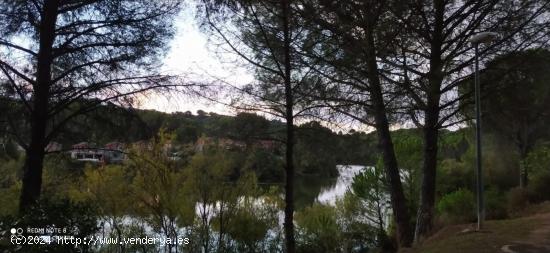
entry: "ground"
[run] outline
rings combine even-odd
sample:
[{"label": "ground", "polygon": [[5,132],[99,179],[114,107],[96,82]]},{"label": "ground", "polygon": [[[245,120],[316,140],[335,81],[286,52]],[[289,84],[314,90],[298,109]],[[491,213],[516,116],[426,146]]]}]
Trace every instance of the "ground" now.
[{"label": "ground", "polygon": [[475,231],[475,224],[465,224],[446,227],[442,229],[415,248],[402,250],[401,253],[463,253],[463,252],[476,253],[550,253],[550,203],[547,202],[530,209],[524,213],[524,217],[512,219],[488,221],[485,224],[485,229],[481,231]]}]

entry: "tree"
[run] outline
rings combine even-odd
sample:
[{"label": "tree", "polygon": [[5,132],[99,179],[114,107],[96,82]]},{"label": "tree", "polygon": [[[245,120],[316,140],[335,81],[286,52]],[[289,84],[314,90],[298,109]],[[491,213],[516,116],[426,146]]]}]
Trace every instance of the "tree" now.
[{"label": "tree", "polygon": [[261,116],[251,113],[238,113],[234,119],[233,118],[226,130],[226,134],[234,138],[245,141],[247,144],[251,144],[255,140],[268,137],[267,134],[269,126],[269,121]]},{"label": "tree", "polygon": [[[129,191],[136,207],[137,214],[147,218],[144,218],[156,232],[161,233],[165,238],[169,238],[174,241],[181,236],[179,227],[191,225],[195,216],[195,203],[191,186],[186,179],[188,178],[182,171],[176,162],[169,159],[166,152],[166,144],[171,142],[174,138],[174,134],[169,134],[161,130],[158,134],[157,138],[151,141],[150,148],[137,147],[132,150],[129,155],[130,160],[126,165],[125,171],[130,171],[135,172],[130,187],[126,187],[127,194]],[[173,245],[166,245],[166,251],[171,252],[173,248],[178,253],[177,246]]]},{"label": "tree", "polygon": [[385,171],[389,186],[393,213],[396,224],[397,239],[401,246],[410,246],[412,239],[412,227],[401,180],[399,174],[399,169],[392,138],[390,134],[390,127],[393,122],[391,115],[394,96],[390,93],[394,88],[384,78],[379,60],[391,47],[390,39],[394,37],[398,27],[393,27],[388,19],[391,8],[395,5],[400,7],[400,2],[386,1],[366,1],[362,2],[332,1],[302,1],[303,7],[299,13],[311,24],[311,38],[302,53],[306,55],[307,63],[323,80],[309,88],[318,92],[314,94],[314,99],[319,100],[333,111],[351,118],[376,129],[376,133],[378,137],[378,145],[383,157]]},{"label": "tree", "polygon": [[331,130],[322,126],[319,122],[311,121],[312,122],[305,123],[296,128],[298,135],[297,135],[295,156],[296,168],[298,172],[306,174],[314,174],[326,177],[334,177],[338,176],[338,172],[336,168],[337,164],[337,153],[339,148]]},{"label": "tree", "polygon": [[502,1],[454,1],[437,0],[433,1],[406,1],[404,7],[393,11],[394,24],[404,28],[395,39],[396,49],[381,60],[385,68],[386,79],[397,84],[404,96],[399,99],[406,117],[423,130],[424,147],[421,192],[415,232],[416,241],[427,234],[432,228],[434,211],[439,130],[467,120],[459,117],[460,105],[458,101],[471,94],[456,95],[458,85],[472,73],[469,67],[473,62],[474,57],[469,39],[472,35],[482,31],[499,31],[500,37],[490,45],[482,46],[480,53],[486,58],[499,52],[516,50],[527,47],[539,45],[547,39],[548,27],[545,20],[550,4],[546,1],[535,0],[518,2],[512,0]]},{"label": "tree", "polygon": [[234,106],[242,110],[257,111],[285,119],[285,198],[284,223],[286,252],[291,253],[295,252],[294,225],[293,221],[294,209],[294,147],[295,137],[294,122],[296,117],[307,110],[307,100],[298,99],[297,91],[305,79],[307,72],[300,68],[296,53],[294,49],[295,45],[300,43],[301,36],[296,18],[293,12],[295,4],[288,0],[272,1],[238,1],[203,0],[202,10],[205,15],[206,27],[220,40],[225,44],[227,49],[238,56],[247,64],[253,67],[258,83],[250,84],[243,87],[236,87],[239,97]]},{"label": "tree", "polygon": [[528,183],[529,168],[527,167],[526,158],[540,139],[549,136],[547,127],[550,122],[550,88],[547,84],[550,80],[550,74],[548,70],[550,66],[550,50],[528,50],[508,54],[498,57],[488,63],[481,76],[481,82],[485,85],[482,89],[484,94],[482,101],[483,123],[485,131],[494,133],[512,141],[517,150],[520,160],[520,187],[526,187]]},{"label": "tree", "polygon": [[376,167],[372,167],[366,168],[366,170],[354,176],[351,187],[350,193],[362,200],[364,211],[365,212],[364,216],[367,220],[376,230],[378,246],[382,248],[387,243],[387,239],[386,229],[388,225],[385,218],[389,208],[389,196],[384,177],[383,171]]},{"label": "tree", "polygon": [[142,91],[166,85],[167,77],[154,74],[155,63],[166,47],[166,42],[172,35],[174,30],[171,23],[179,8],[179,3],[175,1],[150,1],[78,0],[72,1],[50,0],[14,1],[2,0],[0,4],[1,21],[0,32],[4,35],[0,41],[0,70],[3,74],[2,83],[13,91],[17,100],[24,108],[25,126],[15,126],[9,130],[17,135],[26,151],[20,209],[22,213],[40,197],[42,168],[46,145],[61,131],[67,122],[91,110],[105,101],[126,98]]},{"label": "tree", "polygon": [[[113,236],[117,236],[118,240],[122,240],[123,235],[122,230],[124,216],[128,214],[131,208],[132,199],[128,195],[128,187],[129,183],[127,177],[128,173],[120,166],[106,166],[102,168],[97,168],[87,167],[84,173],[81,192],[74,192],[73,199],[82,199],[87,200],[91,203],[98,205],[97,211],[100,216],[104,217],[113,229]],[[120,250],[124,251],[125,245],[119,245]]]}]

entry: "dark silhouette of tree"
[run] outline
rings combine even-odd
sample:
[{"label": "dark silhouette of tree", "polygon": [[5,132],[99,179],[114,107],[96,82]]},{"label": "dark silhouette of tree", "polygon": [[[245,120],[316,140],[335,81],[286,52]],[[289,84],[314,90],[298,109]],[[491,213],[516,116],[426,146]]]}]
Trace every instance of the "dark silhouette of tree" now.
[{"label": "dark silhouette of tree", "polygon": [[305,57],[307,65],[313,68],[321,81],[310,86],[314,99],[318,100],[331,111],[351,118],[361,123],[374,128],[378,137],[378,146],[382,154],[385,173],[391,199],[391,204],[396,225],[396,235],[400,246],[407,247],[412,244],[412,225],[400,176],[398,164],[390,131],[392,120],[393,103],[392,84],[384,80],[379,60],[388,51],[392,48],[391,39],[399,28],[390,26],[389,16],[391,8],[397,8],[399,2],[389,1],[366,1],[360,2],[338,1],[302,1],[303,8],[300,13],[308,25],[310,38],[301,52]]},{"label": "dark silhouette of tree", "polygon": [[204,0],[202,6],[206,27],[212,34],[216,38],[223,42],[226,49],[235,54],[254,70],[256,82],[242,87],[232,86],[232,92],[238,96],[231,105],[239,110],[260,112],[285,119],[285,140],[285,194],[284,223],[285,245],[286,252],[295,253],[294,225],[293,221],[294,211],[294,182],[295,172],[294,157],[295,135],[295,119],[311,108],[308,100],[298,96],[296,90],[301,88],[306,79],[308,71],[301,68],[295,48],[301,41],[300,25],[293,12],[295,8],[294,3],[288,0],[272,1],[228,1]]},{"label": "dark silhouette of tree", "polygon": [[20,206],[20,211],[25,212],[39,199],[41,190],[44,148],[58,133],[62,132],[66,123],[108,101],[128,101],[138,93],[147,90],[160,87],[166,87],[169,78],[155,73],[156,62],[166,47],[166,41],[172,37],[174,30],[171,23],[179,8],[179,3],[175,1],[157,1],[139,0],[135,1],[103,0],[44,0],[14,1],[2,0],[0,4],[0,34],[0,68],[3,82],[14,94],[13,98],[23,107],[24,125],[12,125],[10,132],[14,134],[26,150]]},{"label": "dark silhouette of tree", "polygon": [[532,0],[519,2],[515,1],[454,1],[436,0],[434,1],[404,1],[405,7],[394,12],[395,25],[405,27],[395,40],[396,50],[392,52],[381,62],[388,67],[385,73],[388,81],[395,81],[404,95],[399,100],[408,119],[423,129],[424,151],[421,192],[415,232],[415,241],[424,236],[432,229],[434,210],[439,133],[441,129],[468,120],[459,117],[459,101],[470,93],[457,96],[457,86],[472,73],[471,67],[474,58],[472,46],[469,40],[474,34],[484,31],[498,32],[501,36],[489,45],[481,45],[480,51],[485,59],[500,52],[512,51],[536,45],[547,40],[548,26],[544,18],[550,5],[547,1]]},{"label": "dark silhouette of tree", "polygon": [[483,131],[494,133],[506,140],[511,141],[516,148],[520,159],[520,181],[520,187],[527,187],[529,170],[525,160],[539,140],[549,136],[548,126],[550,122],[550,87],[548,83],[550,79],[550,51],[544,50],[528,50],[508,54],[498,57],[488,63],[483,71],[480,79],[483,84],[482,95]]}]

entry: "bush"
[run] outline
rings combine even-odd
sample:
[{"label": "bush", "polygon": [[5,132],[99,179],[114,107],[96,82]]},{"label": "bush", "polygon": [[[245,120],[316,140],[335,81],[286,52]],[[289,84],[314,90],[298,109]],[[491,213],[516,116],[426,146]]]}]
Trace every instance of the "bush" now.
[{"label": "bush", "polygon": [[543,172],[539,172],[533,175],[533,177],[529,183],[528,186],[529,200],[534,203],[537,203],[545,201],[550,200],[550,171]]},{"label": "bush", "polygon": [[235,214],[228,222],[227,228],[227,232],[231,237],[232,239],[236,240],[238,251],[242,252],[246,251],[251,252],[258,251],[258,243],[263,240],[264,240],[270,228],[268,222],[260,217],[253,213],[251,209],[245,209],[241,210],[238,210]]},{"label": "bush", "polygon": [[495,188],[490,188],[485,191],[485,201],[486,219],[502,219],[507,218],[507,214],[506,196],[503,192],[499,191]]},{"label": "bush", "polygon": [[337,252],[341,251],[342,237],[342,230],[337,221],[337,213],[335,208],[331,206],[319,204],[316,203],[300,212],[296,213],[298,252],[304,253],[317,252]]},{"label": "bush", "polygon": [[[21,217],[9,216],[0,217],[0,227],[9,229],[14,227],[25,228],[43,228],[54,227],[62,229],[66,229],[66,233],[43,233],[35,234],[24,232],[22,236],[33,235],[41,235],[45,236],[58,235],[62,235],[74,236],[78,238],[88,237],[96,234],[99,230],[97,224],[96,207],[88,203],[73,203],[66,199],[58,200],[53,200],[44,196],[35,206],[28,210],[26,214]],[[90,252],[93,247],[90,245],[82,244],[77,246],[69,244],[47,244],[43,245],[39,244],[26,244],[22,247],[11,244],[2,252]],[[0,231],[0,233],[7,233],[7,231]],[[1,246],[3,241],[0,241]]]},{"label": "bush", "polygon": [[444,223],[451,224],[469,222],[474,221],[476,217],[475,212],[475,207],[474,196],[472,192],[466,189],[460,189],[443,196],[439,201],[437,205],[437,210],[440,217]]},{"label": "bush", "polygon": [[550,191],[550,145],[541,146],[541,145],[536,147],[529,153],[527,158],[525,162],[530,172],[529,177],[528,191],[530,196],[530,201],[534,202],[534,203],[543,201],[550,200],[550,194],[548,194]]},{"label": "bush", "polygon": [[463,161],[459,161],[454,159],[444,159],[440,164],[438,168],[437,177],[437,191],[441,194],[447,194],[465,187],[468,187],[471,183],[471,179],[474,175],[473,171],[472,166]]},{"label": "bush", "polygon": [[507,208],[509,216],[517,216],[525,207],[529,205],[529,195],[527,190],[523,188],[517,187],[516,188],[512,188],[508,193],[507,198]]}]

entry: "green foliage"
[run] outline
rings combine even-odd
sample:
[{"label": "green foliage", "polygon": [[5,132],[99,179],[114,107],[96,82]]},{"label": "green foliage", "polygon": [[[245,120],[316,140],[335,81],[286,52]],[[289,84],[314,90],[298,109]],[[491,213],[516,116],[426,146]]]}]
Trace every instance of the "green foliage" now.
[{"label": "green foliage", "polygon": [[535,148],[532,152],[530,152],[525,162],[528,166],[531,171],[529,178],[530,181],[528,187],[530,198],[533,202],[539,202],[547,200],[550,200],[550,147],[546,146],[540,146]]},{"label": "green foliage", "polygon": [[378,252],[370,250],[378,249],[382,252],[391,252],[393,247],[392,243],[385,230],[378,227],[377,217],[369,213],[369,209],[368,202],[349,191],[342,199],[337,200],[335,206],[317,203],[303,209],[296,214],[298,252]]},{"label": "green foliage", "polygon": [[439,144],[440,151],[438,152],[441,159],[453,159],[459,161],[464,154],[471,145],[470,144],[467,137],[470,133],[469,129],[465,128],[455,131],[441,130]]},{"label": "green foliage", "polygon": [[486,219],[503,219],[508,217],[507,207],[507,203],[506,194],[495,187],[490,188],[485,190],[485,199],[484,197],[485,203]]},{"label": "green foliage", "polygon": [[315,204],[296,214],[297,234],[297,242],[299,243],[298,252],[304,253],[309,252],[340,252],[342,245],[342,229],[337,221],[337,212],[335,208],[331,206],[319,204]]},{"label": "green foliage", "polygon": [[18,210],[18,206],[20,194],[22,186],[21,182],[17,181],[11,185],[6,188],[0,188],[0,203],[2,203],[0,206],[0,216],[8,216],[12,215],[13,216],[17,214]]},{"label": "green foliage", "polygon": [[530,200],[534,202],[535,203],[550,200],[550,172],[541,172],[534,176],[533,175],[533,179],[530,182],[527,188],[530,196]]},{"label": "green foliage", "polygon": [[295,164],[298,173],[310,174],[314,174],[327,177],[336,177],[338,172],[336,171],[337,159],[335,155],[338,151],[337,140],[333,132],[328,129],[323,127],[317,122],[313,121],[299,126],[297,129],[297,138],[295,146]]},{"label": "green foliage", "polygon": [[437,191],[440,195],[444,195],[458,190],[470,186],[474,177],[474,172],[473,167],[466,163],[462,161],[458,161],[451,159],[445,159],[439,163],[437,174]]},{"label": "green foliage", "polygon": [[284,165],[283,161],[281,157],[276,155],[269,151],[261,149],[254,149],[249,153],[244,162],[243,169],[248,170],[253,170],[258,177],[259,181],[264,182],[282,182],[284,178]]},{"label": "green foliage", "polygon": [[250,142],[256,139],[269,136],[268,131],[270,126],[270,122],[265,118],[255,114],[249,113],[239,113],[233,118],[229,121],[226,128],[224,128],[225,134],[227,135],[246,142]]},{"label": "green foliage", "polygon": [[254,209],[246,208],[239,208],[239,209],[228,222],[227,227],[227,232],[230,237],[236,241],[238,252],[250,252],[257,251],[257,244],[266,238],[268,231],[271,227],[268,221],[264,219],[265,217],[258,216],[254,211]]},{"label": "green foliage", "polygon": [[[95,206],[91,203],[74,203],[67,199],[50,199],[44,196],[39,203],[30,210],[22,217],[7,216],[0,218],[0,225],[4,228],[18,227],[25,228],[29,227],[34,228],[43,228],[55,226],[57,228],[66,229],[66,234],[81,238],[88,237],[95,234],[98,230],[97,222],[98,218]],[[9,245],[7,251],[12,252],[89,252],[92,246],[84,244],[77,246],[70,244],[53,244],[49,245],[31,244],[26,244],[22,247],[17,247],[9,242],[4,245]],[[22,235],[27,235],[26,232]]]},{"label": "green foliage", "polygon": [[380,169],[372,168],[374,169],[367,169],[361,173],[355,175],[353,179],[351,188],[353,194],[361,198],[368,200],[378,201],[382,198],[381,194],[383,191],[384,186],[383,183],[383,175],[380,171]]},{"label": "green foliage", "polygon": [[16,215],[18,210],[18,206],[21,187],[21,182],[19,178],[20,170],[22,166],[23,160],[6,159],[6,160],[0,158],[0,175],[2,175],[0,178],[0,216],[5,216]]},{"label": "green foliage", "polygon": [[460,189],[445,195],[438,201],[436,209],[438,213],[442,219],[444,223],[451,223],[449,224],[458,223],[470,222],[475,220],[475,209],[474,194],[470,191],[466,189]]},{"label": "green foliage", "polygon": [[8,188],[14,184],[19,180],[19,177],[20,173],[19,173],[21,166],[22,168],[23,160],[21,159],[16,160],[14,159],[0,159],[0,175],[2,175],[2,177],[0,177],[0,188]]},{"label": "green foliage", "polygon": [[44,161],[43,178],[42,193],[53,199],[54,198],[62,199],[67,198],[72,199],[69,192],[78,187],[77,185],[82,178],[84,168],[81,167],[91,166],[91,164],[87,164],[76,166],[67,154],[54,153],[46,156]]},{"label": "green foliage", "polygon": [[401,170],[407,171],[409,174],[414,175],[421,169],[423,152],[422,145],[422,139],[419,130],[408,130],[399,130],[392,132],[392,138],[394,141],[394,147],[396,155],[398,159],[399,165]]},{"label": "green foliage", "polygon": [[391,243],[388,235],[390,232],[384,225],[384,217],[378,216],[380,214],[373,211],[373,205],[377,205],[376,204],[359,197],[348,190],[342,199],[336,201],[336,206],[338,213],[338,221],[341,225],[346,239],[342,243],[348,249],[353,248],[358,252],[362,252],[370,248],[386,249]]},{"label": "green foliage", "polygon": [[125,167],[118,165],[109,165],[103,167],[95,168],[90,166],[86,167],[79,189],[74,189],[70,192],[72,198],[76,201],[88,201],[99,204],[98,210],[101,215],[116,217],[121,217],[130,213],[133,201],[134,201],[129,193],[130,189],[130,179],[128,176],[128,172]]},{"label": "green foliage", "polygon": [[20,154],[18,150],[17,149],[16,145],[11,139],[5,140],[1,138],[0,139],[0,159],[4,159],[9,160],[13,159],[16,160],[19,158]]},{"label": "green foliage", "polygon": [[534,175],[530,177],[535,178],[538,173],[545,173],[550,171],[550,146],[546,145],[541,145],[536,147],[533,151],[529,153],[526,159],[526,162]]},{"label": "green foliage", "polygon": [[[421,132],[417,130],[405,129],[407,130],[398,130],[393,132],[392,135],[394,142],[394,147],[397,158],[400,171],[402,178],[405,196],[408,200],[408,208],[412,218],[414,218],[417,210],[421,178],[421,172],[423,161],[423,141],[421,137]],[[382,168],[382,161],[380,157],[378,167]]]},{"label": "green foliage", "polygon": [[176,162],[170,160],[166,155],[165,145],[174,139],[174,135],[161,131],[153,143],[152,148],[144,150],[134,150],[129,163],[127,165],[129,171],[135,171],[131,187],[137,206],[137,212],[143,216],[148,218],[148,220],[155,230],[165,233],[168,236],[175,236],[175,226],[190,224],[194,217],[194,210],[193,199],[189,197],[190,192],[185,183],[185,175],[177,166]]}]

